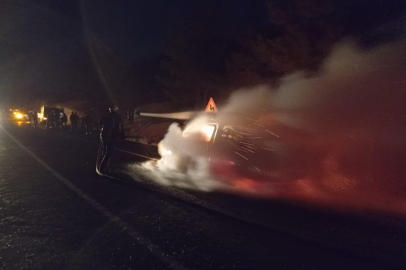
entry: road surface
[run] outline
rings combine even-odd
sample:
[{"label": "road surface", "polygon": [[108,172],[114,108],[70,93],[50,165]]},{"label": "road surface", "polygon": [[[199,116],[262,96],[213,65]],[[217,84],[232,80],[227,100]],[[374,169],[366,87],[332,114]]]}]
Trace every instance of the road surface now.
[{"label": "road surface", "polygon": [[[406,232],[402,222],[362,217],[310,209],[282,202],[262,202],[220,193],[202,194],[148,185],[138,181],[131,182],[129,177],[119,172],[114,173],[124,182],[98,176],[95,172],[95,161],[98,144],[97,135],[88,136],[67,131],[35,129],[29,125],[17,126],[11,123],[3,122],[0,128],[0,269],[400,269],[405,266],[405,255]],[[114,160],[116,168],[125,168],[119,165],[146,161],[143,156],[154,156],[154,148],[133,143],[120,145],[122,151],[117,151]]]}]

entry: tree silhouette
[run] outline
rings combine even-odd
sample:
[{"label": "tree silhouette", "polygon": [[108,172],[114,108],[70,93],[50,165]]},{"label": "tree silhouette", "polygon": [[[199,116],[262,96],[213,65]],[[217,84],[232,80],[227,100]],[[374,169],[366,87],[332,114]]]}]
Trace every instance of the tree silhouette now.
[{"label": "tree silhouette", "polygon": [[325,0],[275,0],[266,2],[268,12],[270,25],[268,29],[251,40],[243,41],[243,50],[239,52],[233,53],[228,62],[227,70],[230,77],[239,82],[240,86],[248,86],[257,83],[264,83],[275,82],[275,80],[287,74],[300,70],[308,70],[313,71],[317,69],[322,61],[329,52],[333,44],[343,37],[344,33],[343,24],[339,13],[335,13],[333,7]]}]

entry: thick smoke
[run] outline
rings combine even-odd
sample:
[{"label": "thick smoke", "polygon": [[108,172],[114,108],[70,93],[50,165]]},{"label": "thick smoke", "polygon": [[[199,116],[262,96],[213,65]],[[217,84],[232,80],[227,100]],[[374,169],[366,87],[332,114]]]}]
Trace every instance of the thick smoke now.
[{"label": "thick smoke", "polygon": [[348,42],[338,46],[334,52],[326,61],[318,77],[305,78],[284,84],[278,90],[273,104],[275,109],[281,112],[277,114],[280,121],[292,126],[334,137],[353,136],[362,140],[366,138],[373,139],[386,144],[405,144],[406,125],[406,109],[404,105],[406,100],[406,69],[405,65],[406,57],[406,42],[397,42],[364,52],[357,48],[354,44]]},{"label": "thick smoke", "polygon": [[[149,162],[143,165],[154,180],[166,185],[172,185],[206,191],[220,189],[273,198],[277,196],[331,205],[395,212],[404,214],[406,210],[405,190],[406,130],[406,43],[402,41],[385,45],[366,51],[358,48],[354,43],[348,41],[339,44],[326,60],[318,74],[311,76],[301,73],[293,74],[283,79],[280,87],[273,89],[265,86],[237,91],[230,98],[228,103],[219,109],[217,121],[234,125],[248,118],[262,118],[261,125],[266,125],[272,131],[272,126],[282,126],[305,135],[292,138],[288,136],[279,135],[277,145],[285,145],[307,150],[289,153],[299,160],[289,164],[291,169],[302,168],[305,173],[282,183],[280,178],[269,175],[266,181],[253,178],[241,180],[237,175],[233,175],[233,179],[224,179],[224,175],[214,173],[211,169],[213,161],[208,160],[205,154],[205,149],[198,147],[192,137],[187,139],[181,134],[185,129],[200,131],[210,120],[210,116],[202,115],[193,120],[182,130],[176,123],[170,127],[166,136],[159,144],[159,149],[162,159],[157,162]],[[282,150],[278,159],[290,159]],[[269,166],[275,166],[269,158]],[[313,162],[300,162],[307,159]]]},{"label": "thick smoke", "polygon": [[[209,169],[210,163],[206,156],[204,155],[205,149],[192,138],[184,138],[182,129],[176,122],[169,127],[168,132],[158,146],[158,151],[162,158],[158,162],[151,161],[143,164],[143,167],[147,169],[153,180],[161,184],[169,186],[174,186],[205,191],[210,191],[221,188],[221,183],[211,174]],[[197,131],[210,120],[207,116],[202,115],[191,121],[187,126],[190,131]]]},{"label": "thick smoke", "polygon": [[[297,181],[299,195],[308,198],[313,196],[316,201],[322,200],[327,204],[335,204],[406,214],[406,193],[405,169],[406,151],[406,42],[400,41],[364,51],[349,41],[337,46],[333,53],[325,62],[318,76],[311,77],[285,83],[277,91],[273,98],[272,106],[277,120],[291,127],[309,132],[311,135],[306,142],[302,142],[319,155],[319,162],[311,165],[309,176]],[[307,189],[312,189],[311,195],[303,192]]]}]

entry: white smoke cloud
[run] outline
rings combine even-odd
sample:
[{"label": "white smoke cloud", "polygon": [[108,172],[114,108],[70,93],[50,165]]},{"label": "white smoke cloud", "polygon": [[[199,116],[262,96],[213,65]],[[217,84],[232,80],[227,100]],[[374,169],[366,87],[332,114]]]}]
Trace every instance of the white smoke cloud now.
[{"label": "white smoke cloud", "polygon": [[[182,129],[176,122],[169,127],[168,132],[162,141],[158,144],[158,151],[162,158],[158,162],[153,161],[147,162],[143,164],[143,168],[145,168],[154,181],[167,186],[174,186],[205,191],[211,191],[215,189],[219,189],[222,185],[210,172],[210,163],[205,152],[204,145],[196,143],[195,138],[184,138]],[[197,131],[209,121],[208,116],[203,115],[188,123],[187,128],[192,131]]]},{"label": "white smoke cloud", "polygon": [[373,138],[383,143],[405,144],[406,126],[406,109],[404,105],[406,101],[406,69],[404,64],[406,59],[406,42],[399,42],[386,45],[365,52],[360,50],[353,43],[347,42],[337,46],[333,53],[325,62],[318,77],[304,78],[284,84],[278,89],[274,98],[273,106],[278,112],[278,118],[286,124],[316,132],[321,132],[329,136],[352,136]]},{"label": "white smoke cloud", "polygon": [[[401,164],[406,152],[388,152],[387,147],[406,147],[406,43],[402,41],[384,45],[367,51],[359,49],[351,40],[337,45],[332,54],[325,61],[319,73],[313,76],[308,76],[303,72],[293,74],[283,79],[280,87],[273,89],[267,86],[261,86],[251,89],[243,89],[232,94],[227,104],[220,108],[216,120],[231,125],[238,124],[247,117],[261,117],[265,122],[276,123],[310,134],[306,139],[295,143],[320,155],[318,161],[304,165],[297,163],[291,167],[308,166],[309,174],[291,183],[289,194],[304,199],[317,197],[345,204],[358,204],[375,209],[385,207],[380,201],[375,203],[370,200],[377,194],[381,198],[385,198],[387,207],[404,212],[406,204],[397,191],[405,188],[404,184],[396,179],[400,177],[401,170],[387,166],[377,152],[384,150],[393,164]],[[219,189],[237,191],[257,193],[263,196],[275,196],[275,179],[271,178],[267,182],[248,179],[244,182],[224,180],[224,176],[213,174],[210,161],[205,150],[192,139],[185,139],[182,135],[183,129],[174,123],[158,146],[162,159],[157,162],[147,162],[143,166],[153,180],[161,184],[206,191]],[[210,117],[202,114],[187,124],[186,129],[198,131],[210,121]],[[282,136],[280,143],[284,145],[293,143]],[[384,172],[393,169],[391,176],[383,179]],[[266,194],[265,190],[273,191]]]}]

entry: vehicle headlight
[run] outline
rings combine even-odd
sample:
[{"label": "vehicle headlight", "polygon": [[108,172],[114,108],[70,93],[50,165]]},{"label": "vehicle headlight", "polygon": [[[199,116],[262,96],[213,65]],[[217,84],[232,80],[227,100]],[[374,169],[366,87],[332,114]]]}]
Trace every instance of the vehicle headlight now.
[{"label": "vehicle headlight", "polygon": [[24,116],[20,113],[16,113],[15,116],[17,119],[22,119],[23,117]]},{"label": "vehicle headlight", "polygon": [[196,127],[189,127],[184,130],[182,134],[182,136],[186,138],[190,136],[195,136],[197,135],[199,139],[204,141],[209,142],[212,138],[213,134],[215,130],[215,126],[213,125],[202,125],[204,126]]}]

